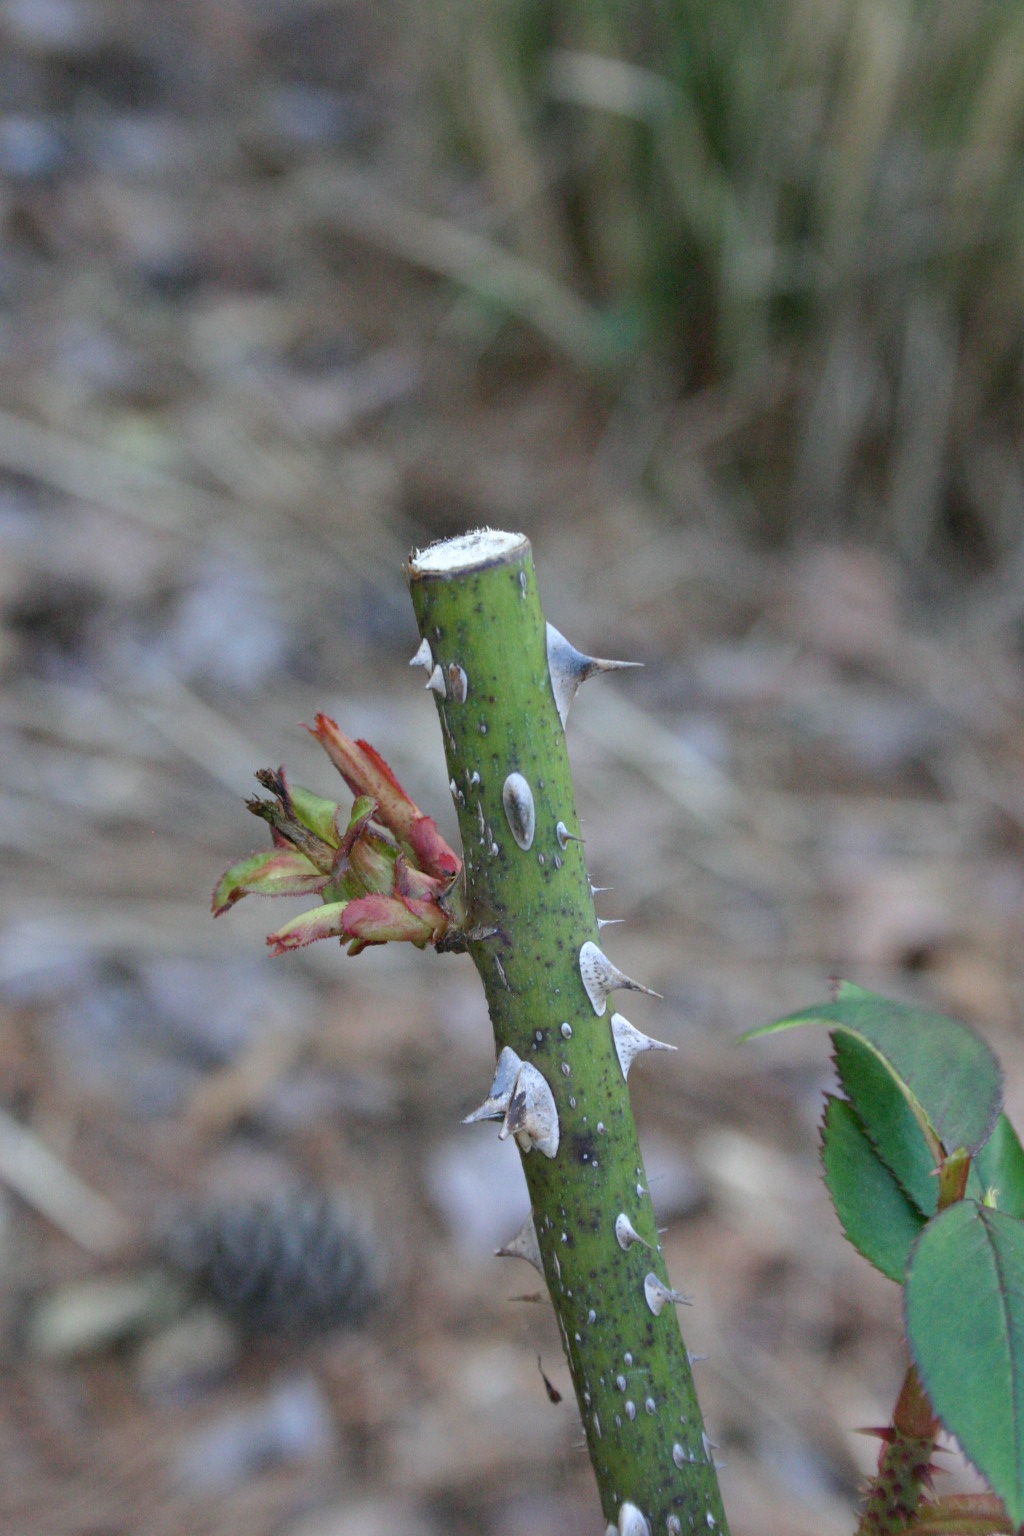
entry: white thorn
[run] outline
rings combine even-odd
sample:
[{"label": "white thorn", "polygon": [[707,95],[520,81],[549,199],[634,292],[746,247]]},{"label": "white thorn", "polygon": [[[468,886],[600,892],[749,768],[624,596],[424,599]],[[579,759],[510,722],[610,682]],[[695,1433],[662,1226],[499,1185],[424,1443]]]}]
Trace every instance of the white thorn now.
[{"label": "white thorn", "polygon": [[652,1271],[645,1276],[644,1285],[644,1292],[647,1305],[654,1316],[658,1316],[668,1303],[690,1305],[692,1299],[665,1285]]},{"label": "white thorn", "polygon": [[570,833],[564,822],[560,820],[556,824],[556,837],[560,847],[564,851],[570,841],[580,842],[584,841],[582,837],[578,835]]},{"label": "white thorn", "polygon": [[479,1108],[463,1119],[462,1124],[471,1124],[490,1119],[501,1119],[508,1108],[519,1072],[523,1064],[521,1059],[511,1047],[505,1046],[499,1055],[493,1080],[487,1096]]},{"label": "white thorn", "polygon": [[620,1248],[626,1252],[633,1244],[638,1242],[647,1248],[651,1247],[636,1231],[627,1215],[619,1212],[614,1224],[615,1235]]},{"label": "white thorn", "polygon": [[580,685],[594,674],[642,665],[641,663],[605,660],[588,656],[576,650],[554,626],[548,623],[546,627],[546,643],[549,674],[552,690],[561,722],[565,726],[570,705]]},{"label": "white thorn", "polygon": [[651,1536],[649,1523],[637,1506],[627,1500],[622,1505],[619,1511],[618,1522],[618,1536]]},{"label": "white thorn", "polygon": [[629,1070],[636,1056],[650,1050],[675,1051],[676,1047],[648,1036],[639,1031],[627,1020],[621,1014],[613,1013],[610,1023],[616,1053],[624,1080],[628,1078]]},{"label": "white thorn", "polygon": [[599,947],[591,941],[586,941],[581,948],[579,956],[579,967],[584,987],[596,1015],[601,1016],[606,1012],[606,1000],[612,991],[621,988],[639,991],[647,995],[657,997],[657,993],[630,978],[616,968]]},{"label": "white thorn", "polygon": [[429,671],[433,666],[433,661],[431,649],[428,640],[424,636],[415,654],[410,660],[409,666],[422,666]]},{"label": "white thorn", "polygon": [[495,1250],[495,1256],[523,1258],[543,1275],[543,1265],[534,1220],[530,1213],[513,1239],[505,1245]]},{"label": "white thorn", "polygon": [[434,691],[442,697],[446,696],[446,688],[443,671],[441,666],[438,662],[434,667],[426,684],[425,687]]},{"label": "white thorn", "polygon": [[608,892],[614,888],[610,887],[598,887],[590,883],[590,890],[592,895],[595,895]]},{"label": "white thorn", "polygon": [[618,925],[624,922],[624,919],[604,919],[598,918],[597,923],[598,929],[601,930],[608,926]]},{"label": "white thorn", "polygon": [[666,1530],[669,1536],[681,1536],[682,1528],[679,1518],[674,1514],[668,1516],[666,1522]]},{"label": "white thorn", "polygon": [[464,702],[468,692],[468,681],[466,671],[457,663],[453,662],[448,665],[448,682],[450,693],[455,702]]},{"label": "white thorn", "polygon": [[526,1155],[535,1147],[545,1156],[553,1158],[557,1152],[559,1143],[559,1124],[554,1097],[546,1080],[536,1067],[528,1062],[521,1065],[498,1138],[505,1139],[510,1134],[514,1134],[521,1151]]},{"label": "white thorn", "polygon": [[529,784],[523,775],[513,771],[507,777],[502,788],[502,801],[508,823],[514,839],[520,849],[528,850],[533,843],[535,828],[535,811],[533,795]]}]

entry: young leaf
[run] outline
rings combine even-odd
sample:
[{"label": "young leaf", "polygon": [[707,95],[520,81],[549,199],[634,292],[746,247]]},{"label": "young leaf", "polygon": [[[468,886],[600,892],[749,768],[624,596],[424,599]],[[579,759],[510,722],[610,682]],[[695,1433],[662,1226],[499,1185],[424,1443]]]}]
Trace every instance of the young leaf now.
[{"label": "young leaf", "polygon": [[934,1410],[1003,1502],[1015,1528],[1024,1520],[1024,1225],[1009,1215],[965,1199],[952,1205],[929,1222],[912,1251],[905,1287],[905,1320],[912,1356]]},{"label": "young leaf", "polygon": [[298,785],[289,785],[291,806],[296,817],[302,825],[330,846],[338,848],[340,840],[337,825],[338,805]]},{"label": "young leaf", "polygon": [[1024,1218],[1024,1151],[1014,1129],[1005,1115],[1000,1113],[991,1137],[977,1154],[974,1163],[980,1182],[982,1195],[989,1190],[995,1191],[995,1204],[1000,1211],[1018,1219]]},{"label": "young leaf", "polygon": [[818,1024],[853,1035],[885,1065],[902,1091],[938,1163],[943,1149],[947,1153],[961,1147],[973,1154],[988,1138],[1001,1105],[1002,1091],[1000,1065],[989,1047],[962,1022],[887,999],[840,981],[834,1001],[813,1007],[748,1033],[744,1038],[749,1039],[805,1024]]},{"label": "young leaf", "polygon": [[887,1066],[853,1035],[836,1031],[833,1036],[836,1069],[842,1087],[875,1151],[924,1218],[934,1215],[937,1206],[938,1188],[934,1162],[921,1128],[907,1100]]},{"label": "young leaf", "polygon": [[213,894],[212,909],[215,916],[220,915],[248,893],[272,896],[314,894],[326,887],[328,877],[300,852],[292,849],[286,850],[275,849],[269,852],[254,854],[230,867],[221,878]]},{"label": "young leaf", "polygon": [[901,1284],[910,1247],[924,1225],[924,1218],[903,1192],[889,1168],[878,1156],[849,1102],[829,1097],[822,1127],[822,1151],[825,1180],[845,1234],[854,1247],[886,1276]]}]

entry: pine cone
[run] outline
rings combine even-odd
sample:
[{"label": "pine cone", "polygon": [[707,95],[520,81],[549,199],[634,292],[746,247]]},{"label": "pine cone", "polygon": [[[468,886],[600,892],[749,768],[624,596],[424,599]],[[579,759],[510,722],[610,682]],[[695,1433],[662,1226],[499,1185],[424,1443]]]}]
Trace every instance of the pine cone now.
[{"label": "pine cone", "polygon": [[167,1225],[160,1245],[167,1262],[246,1331],[254,1333],[309,1333],[359,1325],[378,1296],[377,1260],[366,1227],[343,1201],[315,1192],[219,1206],[181,1213]]}]

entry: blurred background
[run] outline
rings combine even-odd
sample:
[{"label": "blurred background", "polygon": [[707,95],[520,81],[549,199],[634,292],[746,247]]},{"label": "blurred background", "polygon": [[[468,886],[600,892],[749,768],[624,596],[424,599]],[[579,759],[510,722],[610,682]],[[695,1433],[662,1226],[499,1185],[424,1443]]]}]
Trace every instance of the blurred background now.
[{"label": "blurred background", "polygon": [[[601,1522],[553,1320],[525,1267],[491,1257],[527,1211],[515,1150],[458,1119],[479,1101],[494,1059],[481,991],[467,958],[320,947],[272,961],[261,940],[292,905],[249,902],[213,925],[208,895],[226,864],[264,841],[241,801],[268,764],[329,795],[339,783],[299,725],[321,707],[382,751],[418,802],[455,836],[432,697],[406,665],[417,639],[400,566],[410,547],[486,522],[531,536],[547,615],[581,648],[646,664],[583,691],[569,725],[581,815],[615,961],[665,995],[631,1005],[633,1022],[680,1049],[633,1071],[633,1097],[672,1276],[697,1302],[685,1316],[735,1536],[830,1536],[853,1529],[855,1497],[878,1447],[852,1430],[887,1421],[903,1371],[898,1293],[844,1242],[819,1180],[816,1130],[831,1077],[823,1035],[735,1047],[740,1030],[823,997],[832,973],[968,1018],[1005,1062],[1010,1117],[1024,1121],[1024,674],[1024,12],[999,0],[585,0],[0,0],[0,1370],[0,1521],[7,1536],[585,1536]],[[953,1454],[943,1487],[972,1485]]]}]

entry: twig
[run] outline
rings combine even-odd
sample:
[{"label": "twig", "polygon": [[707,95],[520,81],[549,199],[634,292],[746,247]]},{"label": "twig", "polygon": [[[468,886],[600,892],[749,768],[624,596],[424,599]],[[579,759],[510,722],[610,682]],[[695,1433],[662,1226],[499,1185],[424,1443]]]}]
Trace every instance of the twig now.
[{"label": "twig", "polygon": [[24,1200],[80,1246],[97,1255],[108,1256],[123,1246],[131,1234],[130,1225],[112,1204],[85,1184],[33,1133],[4,1111],[0,1109],[0,1179]]}]

